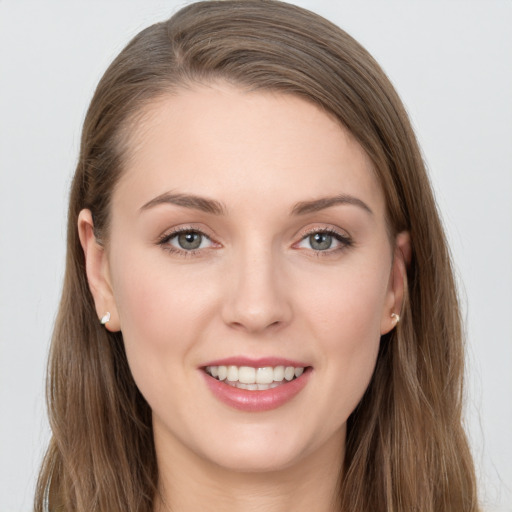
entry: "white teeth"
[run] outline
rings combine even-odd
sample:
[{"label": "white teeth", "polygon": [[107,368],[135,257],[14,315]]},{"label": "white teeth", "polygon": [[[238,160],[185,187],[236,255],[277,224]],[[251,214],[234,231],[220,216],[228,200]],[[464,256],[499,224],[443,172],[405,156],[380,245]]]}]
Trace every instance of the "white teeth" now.
[{"label": "white teeth", "polygon": [[256,369],[251,367],[243,366],[244,367],[240,367],[238,373],[239,373],[238,380],[241,383],[248,384],[252,384],[256,383]]},{"label": "white teeth", "polygon": [[270,384],[247,384],[239,382],[235,382],[227,381],[227,379],[225,383],[233,387],[252,391],[257,390],[265,390],[274,388],[279,386],[280,384],[281,383],[275,382],[274,382]]},{"label": "white teeth", "polygon": [[227,369],[227,380],[230,381],[234,382],[239,380],[239,376],[238,367],[234,366],[228,366]]},{"label": "white teeth", "polygon": [[274,369],[274,381],[281,382],[284,378],[284,370],[285,370],[284,366],[279,366],[275,368]]},{"label": "white teeth", "polygon": [[[218,380],[222,381],[226,379],[227,375],[227,367],[225,366],[219,366],[218,369]],[[210,368],[214,368],[216,367],[212,367]]]},{"label": "white teeth", "polygon": [[256,371],[256,383],[259,384],[269,384],[273,382],[274,380],[274,372],[272,367],[266,367],[262,368],[258,368]]},{"label": "white teeth", "polygon": [[291,381],[294,378],[295,374],[295,368],[293,367],[286,367],[284,373],[284,377],[287,381]]},{"label": "white teeth", "polygon": [[233,365],[225,366],[210,366],[206,367],[206,372],[213,377],[221,381],[226,381],[226,383],[241,389],[258,390],[263,390],[278,386],[283,380],[290,381],[301,376],[304,371],[304,367],[294,367],[290,366],[286,367],[282,366],[257,368],[245,366],[238,367]]}]

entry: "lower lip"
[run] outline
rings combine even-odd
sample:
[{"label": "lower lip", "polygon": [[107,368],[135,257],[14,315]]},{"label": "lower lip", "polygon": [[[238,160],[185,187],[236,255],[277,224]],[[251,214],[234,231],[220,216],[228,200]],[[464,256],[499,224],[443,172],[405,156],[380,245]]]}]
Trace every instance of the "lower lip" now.
[{"label": "lower lip", "polygon": [[309,366],[301,376],[274,388],[263,390],[256,390],[252,391],[237,388],[229,385],[212,377],[203,371],[204,377],[209,388],[217,399],[231,407],[246,412],[257,412],[266,411],[278,408],[291,400],[304,388],[308,381],[312,370]]}]

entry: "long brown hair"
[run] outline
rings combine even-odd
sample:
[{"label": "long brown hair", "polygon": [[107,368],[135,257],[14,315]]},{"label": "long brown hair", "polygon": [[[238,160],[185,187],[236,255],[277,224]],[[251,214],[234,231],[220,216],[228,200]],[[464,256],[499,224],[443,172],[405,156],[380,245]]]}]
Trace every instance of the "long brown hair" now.
[{"label": "long brown hair", "polygon": [[39,477],[35,511],[54,510],[89,512],[152,511],[158,478],[150,410],[133,381],[124,352],[122,333],[110,333],[100,326],[86,279],[84,256],[77,234],[77,218],[81,208],[91,209],[97,238],[108,241],[110,198],[122,171],[130,130],[145,107],[156,98],[195,83],[224,80],[249,90],[268,90],[297,95],[322,107],[352,133],[370,157],[386,196],[390,235],[406,230],[411,234],[412,256],[407,275],[408,291],[398,328],[382,338],[374,376],[362,400],[349,419],[340,500],[344,511],[373,512],[466,512],[478,510],[473,464],[462,425],[462,382],[464,359],[460,313],[448,248],[418,145],[404,108],[390,82],[373,58],[349,35],[321,17],[298,7],[272,0],[227,0],[200,2],[184,8],[167,21],[153,25],[137,35],[109,67],[96,89],[84,123],[80,154],[70,196],[66,270],[62,298],[53,336],[48,372],[47,397],[52,437]]}]

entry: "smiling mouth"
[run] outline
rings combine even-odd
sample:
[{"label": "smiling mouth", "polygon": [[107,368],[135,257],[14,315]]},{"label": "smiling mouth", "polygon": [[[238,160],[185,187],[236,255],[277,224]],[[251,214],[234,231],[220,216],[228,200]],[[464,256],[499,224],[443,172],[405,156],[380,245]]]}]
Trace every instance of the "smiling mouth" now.
[{"label": "smiling mouth", "polygon": [[217,380],[233,387],[252,391],[272,389],[278,387],[298,378],[303,374],[305,367],[282,366],[269,367],[271,366],[257,368],[246,366],[208,366],[204,368],[206,373]]}]

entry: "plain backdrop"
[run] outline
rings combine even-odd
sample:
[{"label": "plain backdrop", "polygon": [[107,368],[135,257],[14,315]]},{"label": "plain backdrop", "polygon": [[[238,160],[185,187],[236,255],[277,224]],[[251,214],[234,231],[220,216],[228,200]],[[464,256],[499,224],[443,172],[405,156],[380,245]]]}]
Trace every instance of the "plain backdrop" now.
[{"label": "plain backdrop", "polygon": [[[427,162],[452,249],[465,316],[468,343],[467,422],[486,511],[512,512],[512,0],[423,0],[382,1],[304,0],[295,2],[320,13],[344,28],[370,50],[392,79],[410,114]],[[70,180],[77,158],[81,124],[94,87],[107,65],[133,35],[149,24],[167,17],[186,2],[136,0],[108,1],[45,1],[0,0],[0,512],[30,511],[38,467],[49,436],[44,403],[44,374],[49,341],[59,298],[64,261],[66,204]]]}]

